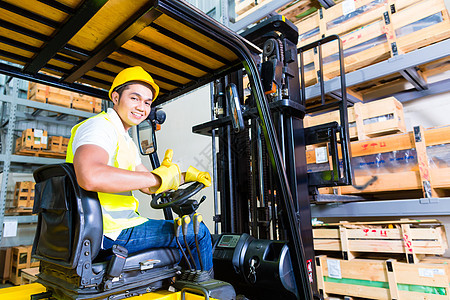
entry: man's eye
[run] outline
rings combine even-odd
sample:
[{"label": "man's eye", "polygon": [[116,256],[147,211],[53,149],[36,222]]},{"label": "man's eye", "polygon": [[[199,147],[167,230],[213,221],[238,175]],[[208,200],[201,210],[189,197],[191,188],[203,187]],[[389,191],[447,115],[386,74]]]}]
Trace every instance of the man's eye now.
[{"label": "man's eye", "polygon": [[146,102],[144,103],[148,106],[151,106],[151,102]]},{"label": "man's eye", "polygon": [[130,98],[134,101],[137,101],[138,100],[137,97],[132,97]]}]

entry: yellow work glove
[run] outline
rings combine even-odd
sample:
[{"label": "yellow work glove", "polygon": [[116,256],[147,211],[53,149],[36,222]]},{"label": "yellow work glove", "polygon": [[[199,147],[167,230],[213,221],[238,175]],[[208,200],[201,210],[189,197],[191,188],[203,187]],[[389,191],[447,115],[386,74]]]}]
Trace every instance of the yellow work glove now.
[{"label": "yellow work glove", "polygon": [[161,178],[161,184],[155,193],[160,193],[164,191],[172,189],[173,190],[177,190],[180,184],[181,177],[181,173],[179,168],[177,164],[172,163],[173,151],[172,149],[167,149],[164,158],[161,164],[161,166],[151,172]]},{"label": "yellow work glove", "polygon": [[185,178],[185,182],[192,182],[196,181],[204,184],[206,186],[204,187],[209,187],[211,184],[211,178],[209,173],[205,171],[206,172],[202,172],[191,166],[190,166],[186,172]]}]

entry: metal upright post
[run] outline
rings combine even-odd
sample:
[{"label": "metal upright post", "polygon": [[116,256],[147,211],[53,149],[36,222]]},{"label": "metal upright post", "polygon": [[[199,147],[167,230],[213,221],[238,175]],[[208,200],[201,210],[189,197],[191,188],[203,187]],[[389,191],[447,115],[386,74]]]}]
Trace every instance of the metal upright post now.
[{"label": "metal upright post", "polygon": [[[13,135],[15,128],[16,121],[16,117],[17,103],[12,102],[10,105],[10,112],[9,117],[8,128],[5,143],[5,159],[3,163],[3,167],[2,178],[0,189],[0,243],[3,235],[3,225],[4,219],[7,190],[9,174],[11,161],[11,157],[13,149]],[[13,95],[18,96],[18,87],[19,81],[17,78],[13,78]]]}]

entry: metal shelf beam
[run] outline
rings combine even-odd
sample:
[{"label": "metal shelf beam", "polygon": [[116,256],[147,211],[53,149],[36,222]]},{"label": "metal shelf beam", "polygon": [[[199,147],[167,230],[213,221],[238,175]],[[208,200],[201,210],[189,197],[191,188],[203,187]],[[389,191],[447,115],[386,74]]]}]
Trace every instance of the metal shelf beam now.
[{"label": "metal shelf beam", "polygon": [[450,215],[450,197],[445,198],[431,198],[411,199],[401,200],[367,201],[345,203],[341,203],[321,205],[311,205],[311,211],[312,217],[319,218],[331,217],[335,218],[348,217],[373,217],[416,216],[439,216]]},{"label": "metal shelf beam", "polygon": [[6,216],[4,217],[4,221],[17,221],[18,224],[37,223],[38,217],[37,215],[22,215],[20,216]]},{"label": "metal shelf beam", "polygon": [[[55,158],[41,157],[30,156],[16,155],[11,155],[10,158],[10,162],[13,163],[34,164],[38,165],[53,164],[62,163],[66,160],[62,159]],[[2,154],[0,154],[0,161],[5,161],[6,157],[6,155]]]},{"label": "metal shelf beam", "polygon": [[[393,57],[387,60],[346,74],[346,82],[348,87],[352,86],[399,72],[405,69],[413,67],[447,57],[449,55],[450,43],[450,39],[447,39],[438,43],[404,54]],[[340,90],[340,77],[336,77],[325,82],[325,92],[326,94]],[[320,96],[320,84],[316,84],[306,88],[306,99],[308,99]]]},{"label": "metal shelf beam", "polygon": [[45,103],[38,102],[12,96],[0,95],[0,101],[8,102],[29,107],[60,113],[70,115],[76,116],[84,118],[88,118],[95,115],[94,113],[87,112],[69,108],[57,106]]}]

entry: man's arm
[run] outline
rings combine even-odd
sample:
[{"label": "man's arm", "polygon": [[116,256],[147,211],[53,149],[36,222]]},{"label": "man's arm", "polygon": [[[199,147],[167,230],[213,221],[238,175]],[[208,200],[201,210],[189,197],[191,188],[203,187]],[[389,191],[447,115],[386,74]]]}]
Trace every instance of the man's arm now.
[{"label": "man's arm", "polygon": [[150,188],[154,187],[155,191],[161,184],[161,180],[158,176],[151,173],[142,165],[138,166],[135,171],[130,171],[110,166],[107,165],[109,157],[108,154],[102,147],[90,144],[79,146],[75,153],[73,162],[79,185],[86,190],[98,192],[113,193],[117,193],[134,190],[145,190],[151,194]]},{"label": "man's arm", "polygon": [[[157,187],[151,188],[152,187],[141,188],[140,191],[147,194],[152,194],[157,190],[158,186]],[[140,164],[134,168],[138,172],[149,172],[147,168],[142,164]],[[158,176],[155,177],[159,178]]]}]

